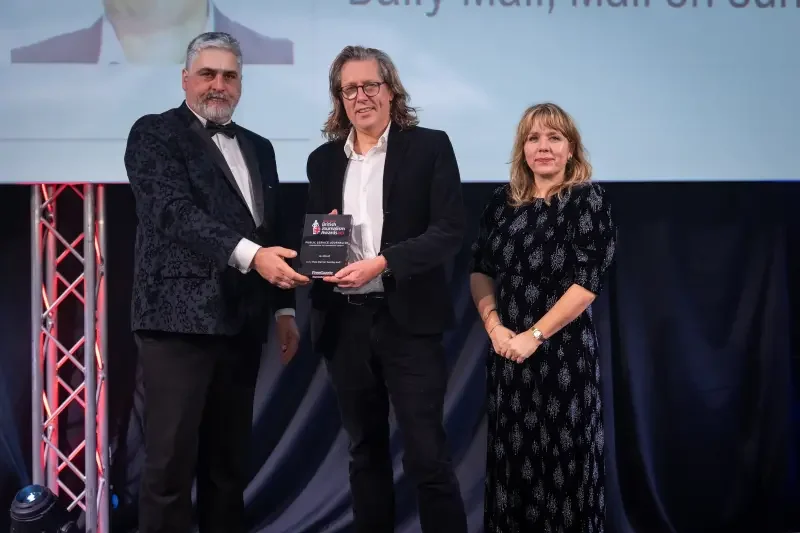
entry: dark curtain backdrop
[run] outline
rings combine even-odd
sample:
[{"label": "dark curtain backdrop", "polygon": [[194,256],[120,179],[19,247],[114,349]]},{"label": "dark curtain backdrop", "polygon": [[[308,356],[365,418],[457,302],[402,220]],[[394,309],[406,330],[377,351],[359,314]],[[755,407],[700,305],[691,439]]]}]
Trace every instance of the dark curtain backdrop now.
[{"label": "dark curtain backdrop", "polygon": [[[798,347],[800,342],[800,224],[796,221],[799,184],[633,184],[607,183],[620,229],[617,262],[605,291],[592,308],[602,342],[603,395],[606,424],[608,533],[768,533],[800,530],[798,459],[800,444]],[[309,350],[308,338],[289,367],[281,367],[272,344],[264,353],[256,401],[251,482],[246,494],[251,530],[266,533],[349,532],[350,506],[347,490],[347,444],[323,366]],[[15,490],[30,480],[29,187],[5,186],[0,187],[2,296],[0,312],[0,502],[10,502]],[[128,328],[134,220],[132,197],[127,186],[107,187],[110,404],[114,441],[112,475],[120,506],[114,513],[115,533],[124,532],[134,510],[141,449],[140,391],[136,390],[136,355]],[[453,263],[451,293],[458,310],[458,322],[446,338],[451,377],[446,408],[446,422],[473,533],[481,532],[485,445],[484,368],[487,343],[468,294],[467,251],[480,211],[495,185],[465,184],[464,190],[472,225],[463,250]],[[418,532],[413,491],[402,471],[400,434],[393,433],[400,533]],[[304,185],[283,185],[287,210],[301,212],[306,198]],[[297,320],[307,336],[307,301],[301,293]]]}]

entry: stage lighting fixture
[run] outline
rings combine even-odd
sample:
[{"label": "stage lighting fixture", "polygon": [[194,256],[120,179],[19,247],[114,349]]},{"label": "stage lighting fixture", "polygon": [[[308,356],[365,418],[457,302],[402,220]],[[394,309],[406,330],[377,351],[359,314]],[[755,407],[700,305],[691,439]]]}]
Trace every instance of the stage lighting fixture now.
[{"label": "stage lighting fixture", "polygon": [[68,512],[60,503],[53,493],[48,488],[38,485],[29,485],[20,490],[15,496],[10,509],[11,526],[10,533],[78,533],[78,529],[74,522],[70,521]]}]

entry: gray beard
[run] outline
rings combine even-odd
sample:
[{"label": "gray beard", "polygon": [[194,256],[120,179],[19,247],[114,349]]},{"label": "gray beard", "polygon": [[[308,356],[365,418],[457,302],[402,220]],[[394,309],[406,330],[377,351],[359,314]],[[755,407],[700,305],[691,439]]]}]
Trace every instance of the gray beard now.
[{"label": "gray beard", "polygon": [[231,120],[233,114],[235,109],[235,105],[227,104],[222,106],[218,105],[209,105],[208,102],[200,102],[198,105],[198,113],[207,120],[220,124],[224,124]]}]

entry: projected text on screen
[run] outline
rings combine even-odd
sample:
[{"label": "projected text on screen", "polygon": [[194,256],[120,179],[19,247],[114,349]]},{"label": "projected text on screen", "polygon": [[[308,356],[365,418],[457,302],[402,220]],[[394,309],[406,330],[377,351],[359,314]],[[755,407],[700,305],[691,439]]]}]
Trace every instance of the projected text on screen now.
[{"label": "projected text on screen", "polygon": [[[123,155],[130,126],[143,114],[161,112],[182,103],[181,70],[188,41],[200,31],[227,31],[241,42],[244,57],[242,98],[233,120],[273,141],[282,182],[305,181],[306,156],[323,141],[320,131],[330,109],[327,74],[331,61],[344,45],[357,44],[381,48],[391,56],[424,126],[446,130],[454,145],[463,181],[506,181],[515,127],[526,106],[543,101],[556,102],[573,115],[581,130],[597,180],[678,181],[792,180],[800,178],[800,152],[795,149],[800,102],[800,58],[794,51],[800,19],[800,0],[296,0],[292,1],[176,0],[166,3],[143,3],[133,0],[72,0],[0,0],[3,19],[0,23],[0,78],[7,89],[0,110],[12,127],[0,132],[0,181],[18,183],[80,181],[126,182]],[[180,20],[181,29],[159,28],[143,39],[124,34],[108,5],[155,20]]]}]

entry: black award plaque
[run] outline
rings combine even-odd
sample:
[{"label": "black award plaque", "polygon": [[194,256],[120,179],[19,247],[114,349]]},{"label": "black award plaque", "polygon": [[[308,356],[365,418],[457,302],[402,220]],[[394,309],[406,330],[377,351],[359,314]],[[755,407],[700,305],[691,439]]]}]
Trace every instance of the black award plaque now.
[{"label": "black award plaque", "polygon": [[308,214],[305,219],[302,244],[299,254],[299,273],[311,278],[320,278],[333,275],[346,266],[352,228],[352,215]]}]

